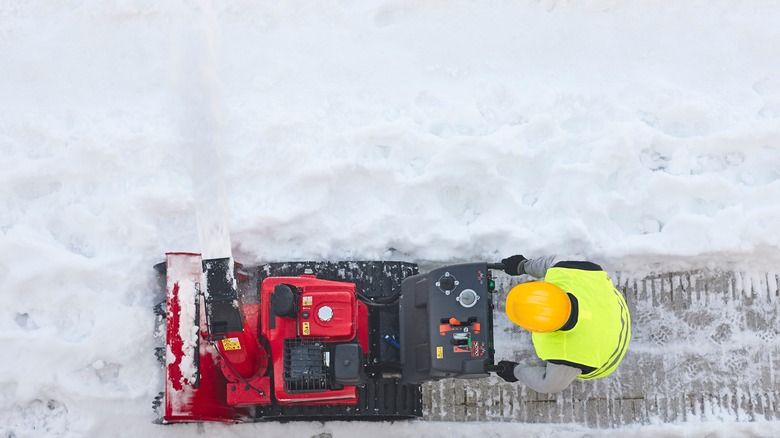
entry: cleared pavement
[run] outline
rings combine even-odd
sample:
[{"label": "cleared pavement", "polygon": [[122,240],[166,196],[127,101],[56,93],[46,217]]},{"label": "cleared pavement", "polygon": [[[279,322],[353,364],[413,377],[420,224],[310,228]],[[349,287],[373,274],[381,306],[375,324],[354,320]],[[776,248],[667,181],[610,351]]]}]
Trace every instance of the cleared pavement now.
[{"label": "cleared pavement", "polygon": [[[780,304],[780,272],[727,272],[716,270],[656,274],[640,277],[619,273],[613,276],[614,283],[623,292],[632,313],[632,340],[629,350],[617,371],[606,378],[587,382],[578,381],[561,394],[539,394],[518,383],[510,384],[496,377],[473,380],[445,380],[424,385],[425,418],[429,420],[464,421],[511,421],[535,423],[576,423],[597,427],[606,427],[686,421],[700,421],[780,419],[780,324],[778,308]],[[500,292],[495,294],[496,312],[496,360],[509,359],[529,364],[542,363],[534,353],[529,334],[511,325],[503,317],[503,303],[507,291],[516,280],[502,276],[496,279]]]}]

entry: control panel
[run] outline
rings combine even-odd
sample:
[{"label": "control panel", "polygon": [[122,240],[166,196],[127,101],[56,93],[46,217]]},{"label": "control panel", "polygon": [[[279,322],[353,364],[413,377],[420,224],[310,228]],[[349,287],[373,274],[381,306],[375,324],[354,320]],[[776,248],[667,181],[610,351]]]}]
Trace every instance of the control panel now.
[{"label": "control panel", "polygon": [[491,297],[494,285],[487,263],[467,263],[448,266],[406,278],[403,282],[399,308],[401,360],[403,369],[402,376],[403,380],[410,383],[417,383],[451,377],[458,378],[487,377],[487,367],[493,364],[493,305]]}]

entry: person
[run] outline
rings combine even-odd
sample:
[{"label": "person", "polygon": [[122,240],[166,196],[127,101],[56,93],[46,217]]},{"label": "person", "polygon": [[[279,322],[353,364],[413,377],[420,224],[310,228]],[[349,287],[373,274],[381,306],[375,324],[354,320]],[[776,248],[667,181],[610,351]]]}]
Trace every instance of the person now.
[{"label": "person", "polygon": [[616,369],[626,352],[631,336],[631,325],[628,307],[621,293],[615,288],[607,274],[599,265],[588,261],[573,261],[557,255],[529,259],[519,254],[501,260],[508,275],[527,275],[544,280],[521,283],[511,288],[506,300],[506,314],[512,322],[532,333],[532,341],[537,355],[546,362],[546,366],[525,366],[512,361],[503,360],[498,363],[500,370],[496,373],[507,382],[521,382],[539,393],[555,393],[563,391],[576,379],[588,380],[606,377]]}]

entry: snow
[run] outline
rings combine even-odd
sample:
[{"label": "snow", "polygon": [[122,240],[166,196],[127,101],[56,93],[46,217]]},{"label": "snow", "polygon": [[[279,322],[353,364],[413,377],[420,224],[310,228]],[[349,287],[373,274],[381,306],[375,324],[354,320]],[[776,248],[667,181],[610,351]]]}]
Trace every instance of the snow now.
[{"label": "snow", "polygon": [[163,384],[153,353],[155,265],[166,251],[190,251],[223,256],[230,251],[242,263],[304,259],[397,259],[430,264],[565,252],[629,272],[709,266],[769,268],[780,262],[780,3],[770,0],[673,2],[598,0],[304,2],[97,0],[0,1],[0,327],[6,352],[0,370],[0,430],[3,436],[300,436],[338,437],[379,436],[777,436],[780,423],[697,422],[592,430],[580,425],[529,425],[509,423],[292,424],[156,426],[150,403]]}]

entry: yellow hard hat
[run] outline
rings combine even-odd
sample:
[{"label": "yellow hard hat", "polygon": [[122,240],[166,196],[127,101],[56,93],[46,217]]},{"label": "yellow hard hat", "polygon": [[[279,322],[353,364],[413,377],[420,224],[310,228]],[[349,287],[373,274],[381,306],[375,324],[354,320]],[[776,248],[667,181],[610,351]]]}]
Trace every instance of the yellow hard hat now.
[{"label": "yellow hard hat", "polygon": [[543,281],[535,281],[518,284],[511,289],[506,299],[506,312],[509,319],[516,324],[531,332],[546,333],[560,329],[569,319],[571,312],[571,302],[567,294],[559,287],[551,283]]}]

